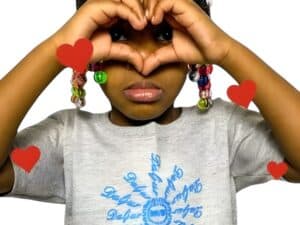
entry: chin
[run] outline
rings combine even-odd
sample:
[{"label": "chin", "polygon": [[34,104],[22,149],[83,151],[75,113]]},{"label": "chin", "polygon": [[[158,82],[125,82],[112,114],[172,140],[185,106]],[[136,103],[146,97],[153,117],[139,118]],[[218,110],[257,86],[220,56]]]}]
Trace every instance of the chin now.
[{"label": "chin", "polygon": [[156,106],[153,104],[139,104],[137,105],[129,108],[127,112],[122,112],[125,116],[133,120],[141,121],[150,120],[154,119],[160,116],[164,113],[167,108],[168,107],[160,107],[156,105]]}]

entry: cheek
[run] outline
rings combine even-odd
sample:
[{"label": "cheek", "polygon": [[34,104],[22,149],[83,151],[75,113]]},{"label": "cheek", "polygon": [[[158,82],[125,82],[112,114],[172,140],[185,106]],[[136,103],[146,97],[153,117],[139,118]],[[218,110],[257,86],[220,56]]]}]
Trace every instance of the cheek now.
[{"label": "cheek", "polygon": [[173,86],[173,87],[178,89],[179,88],[184,84],[186,77],[187,71],[183,69],[175,69],[177,70],[170,71],[168,74],[168,76],[166,76],[168,80],[167,79],[168,84]]},{"label": "cheek", "polygon": [[101,86],[102,90],[109,96],[119,95],[120,92],[124,86],[124,85],[120,79],[116,76],[109,76],[108,74],[108,79],[106,84]]},{"label": "cheek", "polygon": [[107,80],[106,84],[102,86],[103,90],[106,92],[111,92],[114,90],[119,91],[127,85],[129,85],[125,82],[128,82],[126,78],[126,73],[125,75],[124,67],[120,66],[111,66],[107,67],[103,67],[103,72],[104,70],[107,74]]}]

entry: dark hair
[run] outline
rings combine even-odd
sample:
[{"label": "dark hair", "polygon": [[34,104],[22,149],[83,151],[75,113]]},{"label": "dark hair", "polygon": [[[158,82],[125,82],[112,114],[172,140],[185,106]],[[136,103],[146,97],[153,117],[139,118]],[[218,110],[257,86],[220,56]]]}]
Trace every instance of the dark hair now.
[{"label": "dark hair", "polygon": [[[210,16],[210,8],[206,1],[207,0],[194,0],[195,3],[198,4],[207,15]],[[76,0],[76,9],[78,10],[86,1],[87,0]]]}]

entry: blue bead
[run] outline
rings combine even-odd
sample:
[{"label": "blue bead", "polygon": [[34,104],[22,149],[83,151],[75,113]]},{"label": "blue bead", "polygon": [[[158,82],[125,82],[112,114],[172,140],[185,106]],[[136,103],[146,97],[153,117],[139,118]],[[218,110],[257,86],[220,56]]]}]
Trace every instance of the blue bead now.
[{"label": "blue bead", "polygon": [[199,80],[198,81],[198,86],[202,87],[206,85],[208,82],[209,81],[207,76],[205,76],[201,75]]}]

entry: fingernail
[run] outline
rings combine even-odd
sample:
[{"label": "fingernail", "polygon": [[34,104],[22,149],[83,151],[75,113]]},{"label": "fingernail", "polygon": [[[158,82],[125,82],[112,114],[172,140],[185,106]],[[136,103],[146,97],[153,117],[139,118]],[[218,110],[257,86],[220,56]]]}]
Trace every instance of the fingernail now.
[{"label": "fingernail", "polygon": [[149,12],[147,8],[145,14],[146,18],[148,18],[149,14]]},{"label": "fingernail", "polygon": [[151,22],[153,23],[154,19],[155,21],[155,16],[152,16]]}]

